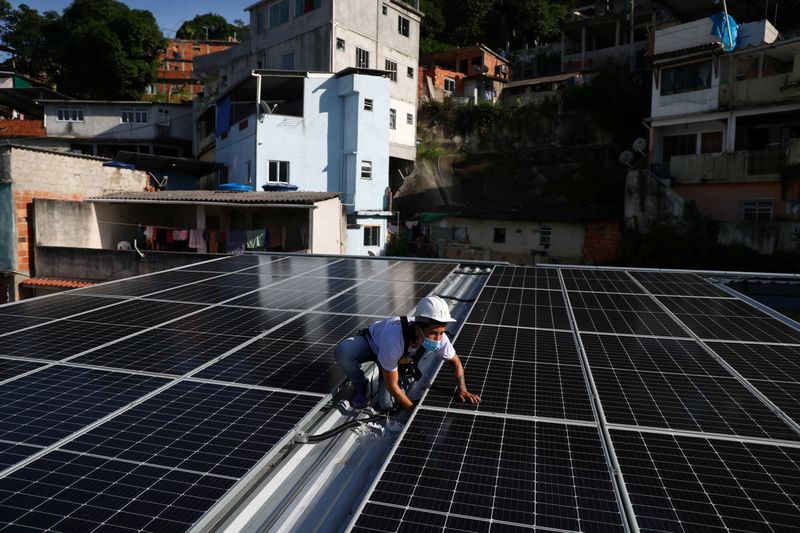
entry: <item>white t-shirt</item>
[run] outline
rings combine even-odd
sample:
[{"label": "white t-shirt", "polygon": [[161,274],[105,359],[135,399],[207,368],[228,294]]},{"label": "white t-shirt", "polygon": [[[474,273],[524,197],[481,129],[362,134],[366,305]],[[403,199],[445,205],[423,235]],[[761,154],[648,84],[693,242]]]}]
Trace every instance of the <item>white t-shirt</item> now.
[{"label": "white t-shirt", "polygon": [[[400,317],[390,317],[374,323],[369,326],[370,336],[367,338],[371,348],[377,355],[380,366],[387,371],[393,371],[397,370],[399,360],[402,358],[405,344],[402,332],[402,325]],[[441,347],[434,353],[446,361],[452,359],[456,353],[446,333],[442,338]],[[417,349],[409,348],[408,353],[413,356],[421,347]]]}]

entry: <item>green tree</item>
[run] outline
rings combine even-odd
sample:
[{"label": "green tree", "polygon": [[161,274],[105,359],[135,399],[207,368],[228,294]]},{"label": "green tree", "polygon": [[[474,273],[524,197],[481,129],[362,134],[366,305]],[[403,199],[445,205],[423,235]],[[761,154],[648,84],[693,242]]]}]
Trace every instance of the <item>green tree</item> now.
[{"label": "green tree", "polygon": [[60,16],[54,12],[46,12],[42,15],[25,5],[7,12],[3,18],[1,39],[5,45],[15,50],[15,66],[19,72],[42,78],[55,85],[59,91],[81,98],[100,99],[138,99],[156,78],[159,52],[165,45],[153,14],[148,11],[130,9],[124,4],[114,0],[74,0]]},{"label": "green tree", "polygon": [[213,13],[208,13],[195,16],[192,20],[186,21],[182,24],[176,33],[176,38],[183,39],[195,39],[226,40],[236,34],[241,34],[241,28],[229,23],[223,16]]}]

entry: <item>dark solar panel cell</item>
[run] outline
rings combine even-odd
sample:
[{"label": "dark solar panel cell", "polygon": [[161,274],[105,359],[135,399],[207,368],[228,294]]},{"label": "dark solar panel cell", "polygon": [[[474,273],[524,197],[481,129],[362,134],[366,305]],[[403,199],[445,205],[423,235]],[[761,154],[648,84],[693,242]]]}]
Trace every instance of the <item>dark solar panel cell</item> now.
[{"label": "dark solar panel cell", "polygon": [[800,424],[800,382],[786,382],[758,380],[751,380],[750,383],[769,399],[774,404],[797,423]]},{"label": "dark solar panel cell", "polygon": [[303,257],[287,257],[282,259],[259,264],[240,271],[247,274],[268,275],[280,275],[291,277],[301,275],[311,275],[316,272],[324,272],[326,266],[337,263],[342,260],[335,258]]},{"label": "dark solar panel cell", "polygon": [[311,312],[300,316],[296,319],[270,333],[266,338],[273,339],[282,339],[320,343],[336,344],[341,340],[355,334],[361,329],[386,317],[374,317],[324,314]]},{"label": "dark solar panel cell", "polygon": [[800,345],[776,345],[741,343],[723,342],[708,342],[707,345],[738,372],[747,379],[753,379],[800,383]]},{"label": "dark solar panel cell", "polygon": [[358,280],[350,279],[307,277],[305,276],[301,278],[295,278],[283,281],[275,285],[276,289],[291,291],[312,292],[331,295],[337,293],[350,289],[358,283]]},{"label": "dark solar panel cell", "polygon": [[602,332],[640,335],[682,337],[689,337],[688,333],[666,313],[660,312],[603,310],[599,309],[583,309],[579,308],[573,310],[578,329],[583,332]]},{"label": "dark solar panel cell", "polygon": [[[29,457],[35,453],[39,452],[42,448],[18,444],[4,442],[0,442],[0,471],[19,462]],[[2,517],[2,511],[0,511],[0,517]]]},{"label": "dark solar panel cell", "polygon": [[718,287],[710,283],[685,284],[675,283],[660,283],[642,282],[643,286],[651,293],[655,295],[668,295],[679,296],[704,297],[725,298],[731,295]]},{"label": "dark solar panel cell", "polygon": [[564,279],[565,286],[567,290],[576,291],[586,291],[610,293],[644,293],[643,289],[637,284],[623,271],[582,269],[560,269]]},{"label": "dark solar panel cell", "polygon": [[358,288],[339,296],[317,308],[316,311],[321,312],[386,316],[398,316],[411,314],[422,296],[395,294],[388,292],[381,295],[365,293],[360,292]]},{"label": "dark solar panel cell", "polygon": [[383,272],[377,273],[373,278],[388,281],[400,281],[426,283],[438,283],[445,279],[458,265],[453,264],[449,264],[397,262],[390,268]]},{"label": "dark solar panel cell", "polygon": [[61,360],[135,333],[140,332],[140,328],[70,320],[61,320],[30,329],[0,337],[0,354],[3,355],[51,360]]},{"label": "dark solar panel cell", "polygon": [[123,325],[145,327],[155,326],[193,312],[203,309],[203,305],[197,305],[182,303],[163,302],[142,300],[130,300],[116,306],[87,313],[74,319],[83,322],[90,322],[108,324],[112,326]]},{"label": "dark solar panel cell", "polygon": [[672,312],[678,314],[687,314],[703,316],[723,316],[768,318],[767,314],[753,306],[741,300],[730,298],[702,298],[680,297],[658,297],[659,301],[663,304]]},{"label": "dark solar panel cell", "polygon": [[370,278],[386,271],[392,267],[395,263],[388,261],[377,261],[363,260],[345,259],[326,266],[312,273],[311,276],[325,278],[344,278],[357,280],[361,280]]},{"label": "dark solar panel cell", "polygon": [[633,277],[641,282],[659,283],[679,285],[704,285],[709,284],[708,282],[696,274],[690,273],[674,272],[652,271],[630,271]]},{"label": "dark solar panel cell", "polygon": [[176,287],[176,283],[156,282],[147,277],[147,278],[124,280],[112,283],[107,283],[80,289],[79,293],[83,296],[118,297],[136,297],[150,294]]},{"label": "dark solar panel cell", "polygon": [[322,292],[309,292],[294,290],[282,290],[275,288],[267,288],[251,294],[246,295],[230,301],[227,305],[258,308],[288,310],[308,310],[331,296],[330,294]]},{"label": "dark solar panel cell", "polygon": [[215,334],[222,334],[252,336],[258,335],[277,325],[289,320],[294,315],[288,312],[232,307],[214,307],[197,314],[172,323],[165,327],[182,331],[196,331]]},{"label": "dark solar panel cell", "polygon": [[[21,329],[32,327],[49,321],[52,319],[44,318],[23,317],[7,314],[0,314],[0,336],[6,333],[15,332]],[[13,307],[0,306],[0,311],[5,312],[9,312]]]},{"label": "dark solar panel cell", "polygon": [[272,263],[281,262],[284,260],[277,256],[251,255],[233,255],[219,260],[215,260],[189,265],[181,268],[179,271],[223,272],[234,272],[261,266],[272,267]]},{"label": "dark solar panel cell", "polygon": [[267,339],[261,339],[239,350],[195,375],[200,378],[308,392],[328,393],[343,381],[345,376],[336,363],[333,356],[334,346],[330,344],[315,344],[304,342]]},{"label": "dark solar panel cell", "polygon": [[59,451],[54,451],[0,480],[0,524],[14,531],[37,530],[68,531],[122,531],[133,530],[156,533],[187,530],[231,488],[236,481],[219,477],[165,469],[96,457],[83,456]]},{"label": "dark solar panel cell", "polygon": [[787,324],[773,318],[734,317],[718,316],[696,316],[678,313],[677,318],[683,322],[687,327],[701,339],[716,340],[738,340],[750,342],[767,342],[800,344],[800,332]]},{"label": "dark solar panel cell", "polygon": [[104,347],[79,357],[72,361],[76,363],[141,371],[181,375],[189,372],[247,341],[249,337],[242,337],[227,335],[214,335],[193,331],[186,332],[157,328],[122,342]]},{"label": "dark solar panel cell", "polygon": [[569,332],[525,329],[471,324],[465,324],[460,331],[454,345],[457,353],[470,356],[531,362],[573,365],[581,365],[573,334]]},{"label": "dark solar panel cell", "polygon": [[638,337],[621,337],[609,335],[584,334],[580,336],[591,367],[605,367],[620,370],[631,370],[730,377],[729,373],[707,352],[696,341]]},{"label": "dark solar panel cell", "polygon": [[641,531],[791,531],[797,528],[799,491],[796,476],[800,463],[800,449],[718,440],[611,430],[614,446]]},{"label": "dark solar panel cell", "polygon": [[65,444],[63,449],[121,459],[232,477],[241,477],[282,439],[319,401],[318,397],[186,381],[182,381],[83,435]]},{"label": "dark solar panel cell", "polygon": [[268,286],[274,286],[283,280],[288,279],[286,275],[258,274],[226,274],[226,275],[205,280],[196,284],[203,287],[210,286],[241,287],[252,290],[264,288]]},{"label": "dark solar panel cell", "polygon": [[[479,416],[441,413],[419,409],[369,499],[369,503],[405,507],[413,511],[457,514],[466,519],[504,521],[511,524],[555,528],[570,531],[622,531],[623,527],[615,495],[596,428]],[[355,525],[365,528],[360,517]]]},{"label": "dark solar panel cell", "polygon": [[47,446],[139,398],[165,384],[168,380],[160,378],[61,366],[54,366],[0,385],[0,440]]},{"label": "dark solar panel cell", "polygon": [[676,374],[667,375],[651,372],[639,372],[597,368],[593,368],[592,372],[606,418],[610,423],[623,424],[766,438],[800,440],[800,436],[734,378],[691,376]]},{"label": "dark solar panel cell", "polygon": [[543,268],[534,268],[512,267],[496,266],[493,270],[486,284],[488,287],[495,286],[534,289],[545,289],[560,290],[561,286],[557,269]]},{"label": "dark solar panel cell", "polygon": [[220,274],[205,272],[197,272],[186,270],[170,270],[172,271],[159,272],[149,275],[143,278],[154,282],[163,283],[168,283],[174,286],[188,284],[219,277]]},{"label": "dark solar panel cell", "polygon": [[213,304],[236,298],[254,289],[242,287],[215,285],[202,285],[196,284],[175,288],[148,295],[149,299],[170,301],[175,302],[204,303]]},{"label": "dark solar panel cell", "polygon": [[561,329],[570,329],[570,324],[563,297],[560,292],[543,290],[517,290],[502,288],[492,288],[486,287],[465,321],[469,323],[478,323],[519,327],[531,327]]},{"label": "dark solar panel cell", "polygon": [[[104,306],[117,305],[121,303],[119,299],[105,298],[90,298],[68,294],[58,294],[53,296],[29,299],[13,304],[0,306],[0,312],[20,317],[26,316],[30,317],[54,319],[68,317],[80,313],[93,310]],[[107,309],[111,311],[113,307]]]},{"label": "dark solar panel cell", "polygon": [[502,359],[487,359],[479,357],[462,357],[469,391],[483,398],[479,406],[461,402],[456,396],[457,384],[448,365],[442,368],[424,400],[424,405],[428,407],[440,407],[476,411],[566,419],[593,421],[594,417],[581,366],[532,363]]},{"label": "dark solar panel cell", "polygon": [[0,358],[0,382],[13,378],[20,375],[42,367],[42,363],[4,359]]},{"label": "dark solar panel cell", "polygon": [[592,293],[573,292],[569,294],[571,306],[576,309],[605,310],[648,312],[661,311],[658,303],[648,296],[644,295],[639,295]]}]

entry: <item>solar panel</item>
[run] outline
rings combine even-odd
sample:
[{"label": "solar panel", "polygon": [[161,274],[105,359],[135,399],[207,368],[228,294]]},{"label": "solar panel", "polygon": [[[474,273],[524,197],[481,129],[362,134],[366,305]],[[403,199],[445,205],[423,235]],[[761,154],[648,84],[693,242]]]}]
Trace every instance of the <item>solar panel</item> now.
[{"label": "solar panel", "polygon": [[23,444],[50,445],[167,383],[166,379],[148,376],[63,366],[53,366],[0,385],[0,439]]},{"label": "solar panel", "polygon": [[[15,464],[27,458],[40,451],[43,448],[0,441],[0,470],[3,470],[10,466]],[[0,506],[0,518],[3,515],[2,506]]]},{"label": "solar panel", "polygon": [[636,279],[651,293],[657,295],[694,296],[699,297],[703,296],[723,298],[731,295],[695,274],[687,273],[653,272],[631,272],[630,274]]},{"label": "solar panel", "polygon": [[688,328],[700,338],[706,340],[737,340],[753,342],[766,342],[800,344],[800,332],[787,324],[776,319],[770,318],[714,316],[678,314],[677,318],[683,322]]},{"label": "solar panel", "polygon": [[282,262],[287,260],[278,256],[256,255],[239,255],[237,256],[229,256],[222,259],[202,262],[188,265],[180,268],[179,271],[222,272],[234,272],[242,270],[261,267],[272,268],[274,263]]},{"label": "solar panel", "polygon": [[70,294],[58,294],[51,296],[27,300],[2,307],[4,311],[19,317],[25,316],[30,317],[56,319],[66,317],[107,306],[114,306],[122,304],[118,299],[104,298],[87,298]]},{"label": "solar panel", "polygon": [[396,263],[389,261],[377,261],[363,260],[345,259],[334,263],[330,264],[319,270],[312,273],[312,276],[317,276],[325,278],[333,278],[364,279],[371,278],[394,267]]},{"label": "solar panel", "polygon": [[251,289],[258,289],[266,286],[275,284],[280,281],[288,279],[288,276],[281,274],[253,274],[237,273],[235,274],[228,274],[198,282],[198,286],[222,286],[241,287]]},{"label": "solar panel", "polygon": [[534,289],[542,289],[561,290],[561,284],[558,275],[558,270],[549,268],[527,268],[508,266],[495,266],[486,283],[487,287],[496,287],[494,286]]},{"label": "solar panel", "polygon": [[335,314],[325,314],[310,312],[301,316],[269,333],[266,337],[272,339],[284,339],[297,341],[318,342],[336,344],[341,340],[356,333],[361,329],[368,326],[372,323],[385,317],[356,316]]},{"label": "solar panel", "polygon": [[177,383],[153,397],[63,445],[64,450],[235,478],[240,478],[284,438],[309,411],[319,403],[321,397],[196,382],[186,380]]},{"label": "solar panel", "polygon": [[199,378],[271,387],[304,392],[328,393],[341,383],[345,376],[334,360],[333,353],[335,346],[330,344],[264,338],[251,343],[198,373],[195,377]]},{"label": "solar panel", "polygon": [[277,325],[281,324],[294,316],[291,312],[273,311],[235,307],[220,306],[207,309],[199,313],[168,324],[166,328],[184,331],[196,331],[217,334],[222,334],[252,336],[258,335]]},{"label": "solar panel", "polygon": [[745,343],[708,341],[708,346],[738,372],[748,379],[794,382],[800,382],[800,345],[749,344]]},{"label": "solar panel", "polygon": [[723,299],[719,298],[666,297],[660,297],[659,301],[665,305],[671,312],[678,314],[689,314],[705,316],[707,315],[720,316],[751,317],[768,318],[767,314],[753,306],[741,300],[732,298]]},{"label": "solar panel", "polygon": [[72,363],[148,372],[183,375],[222,355],[235,347],[248,341],[250,337],[227,335],[216,335],[193,331],[177,331],[169,329],[156,328],[121,342],[102,347],[73,359]]},{"label": "solar panel", "polygon": [[0,337],[0,355],[34,358],[53,361],[62,360],[121,338],[142,331],[134,327],[68,320],[61,320],[37,327],[6,335]]},{"label": "solar panel", "polygon": [[467,318],[467,322],[522,327],[532,327],[570,330],[569,319],[562,294],[558,291],[525,289],[519,290],[486,287]]},{"label": "solar panel", "polygon": [[31,371],[41,367],[43,363],[37,363],[33,362],[7,359],[0,358],[0,382],[4,381],[17,376]]},{"label": "solar panel", "polygon": [[561,531],[624,531],[618,503],[597,431],[594,427],[577,426],[466,414],[443,413],[420,408],[369,497],[369,514],[360,514],[352,531],[372,531],[377,520],[385,516],[389,523],[410,520],[425,523],[425,516],[432,515],[429,522],[450,525],[479,522],[520,527],[552,528]]},{"label": "solar panel", "polygon": [[614,447],[641,531],[791,531],[797,528],[799,492],[796,474],[800,468],[800,448],[681,436],[611,430]]},{"label": "solar panel", "polygon": [[315,311],[336,313],[359,314],[382,316],[396,316],[409,314],[422,298],[432,293],[437,285],[421,283],[396,283],[380,281],[368,281],[357,286],[318,307]]},{"label": "solar panel", "polygon": [[643,293],[642,288],[638,285],[629,277],[625,271],[578,269],[561,269],[566,289],[572,291],[588,291],[622,293]]},{"label": "solar panel", "polygon": [[[0,336],[4,334],[35,326],[49,321],[49,319],[43,318],[22,317],[8,314],[0,314]],[[2,310],[6,311],[10,310],[10,307],[3,307]]]},{"label": "solar panel", "polygon": [[449,275],[456,267],[451,263],[444,263],[440,264],[432,263],[413,263],[399,262],[394,264],[391,268],[375,275],[373,279],[389,281],[402,281],[428,283],[439,283]]},{"label": "solar panel", "polygon": [[5,477],[0,479],[0,523],[16,531],[29,530],[46,531],[135,531],[158,532],[187,530],[233,486],[236,480],[224,477],[158,467],[59,451],[54,451]]},{"label": "solar panel", "polygon": [[175,302],[202,303],[215,304],[236,298],[253,290],[246,287],[242,287],[215,285],[203,285],[195,284],[172,288],[147,295],[144,299]]}]

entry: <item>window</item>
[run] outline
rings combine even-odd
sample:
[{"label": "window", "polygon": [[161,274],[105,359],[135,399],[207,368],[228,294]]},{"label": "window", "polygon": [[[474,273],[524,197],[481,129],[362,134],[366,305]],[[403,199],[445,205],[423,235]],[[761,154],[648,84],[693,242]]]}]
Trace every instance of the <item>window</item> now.
[{"label": "window", "polygon": [[283,54],[281,58],[282,64],[282,70],[293,70],[294,68],[293,55],[293,51],[290,51]]},{"label": "window", "polygon": [[711,87],[711,71],[712,73],[711,61],[704,61],[686,65],[682,65],[667,69],[664,69],[661,73],[661,83],[660,94],[663,96],[707,89]]},{"label": "window", "polygon": [[385,70],[389,72],[389,77],[392,81],[397,82],[397,63],[387,59],[385,61]]},{"label": "window", "polygon": [[248,184],[252,184],[252,161],[246,161],[246,183]]},{"label": "window", "polygon": [[78,108],[67,107],[63,108],[57,108],[57,121],[80,122],[84,122],[84,117],[83,108]]},{"label": "window", "polygon": [[166,109],[158,109],[158,124],[162,126],[170,126],[170,111]]},{"label": "window", "polygon": [[364,226],[364,246],[380,246],[380,226]]},{"label": "window", "polygon": [[382,14],[384,15],[388,15],[388,6],[384,4],[382,7]]},{"label": "window", "polygon": [[289,161],[269,161],[268,172],[268,181],[272,182],[289,183]]},{"label": "window", "polygon": [[552,228],[544,226],[540,228],[540,232],[539,245],[546,249],[550,247],[551,242]]},{"label": "window", "polygon": [[741,201],[741,219],[744,221],[768,221],[772,219],[773,207],[773,199],[749,199]]},{"label": "window", "polygon": [[264,33],[265,25],[264,23],[265,15],[264,11],[260,11],[256,13],[256,34],[260,35]]},{"label": "window", "polygon": [[372,162],[370,161],[362,160],[361,165],[361,179],[372,179]]},{"label": "window", "polygon": [[722,152],[722,131],[717,132],[709,132],[701,134],[701,153],[717,153]]},{"label": "window", "polygon": [[336,46],[337,50],[341,51],[345,51],[345,46],[346,44],[344,39],[338,38],[337,38],[336,42]]},{"label": "window", "polygon": [[444,90],[454,94],[455,90],[456,84],[455,79],[449,78],[444,78]]},{"label": "window", "polygon": [[121,123],[132,123],[143,124],[147,123],[147,110],[131,109],[123,109],[121,113]]},{"label": "window", "polygon": [[390,109],[389,125],[390,129],[395,130],[396,130],[396,110],[394,109]]},{"label": "window", "polygon": [[321,5],[321,0],[296,0],[295,11],[295,16],[300,16],[307,13],[319,8]]},{"label": "window", "polygon": [[505,243],[506,241],[506,232],[505,228],[494,228],[494,232],[493,241],[495,243]]},{"label": "window", "polygon": [[365,99],[364,102],[364,110],[367,111],[373,111],[373,108],[374,104],[373,99]]},{"label": "window", "polygon": [[696,134],[685,134],[687,135],[665,136],[663,140],[663,155],[662,162],[666,163],[669,162],[671,157],[677,155],[690,155],[696,153]]},{"label": "window", "polygon": [[414,123],[414,115],[411,113],[407,113],[406,117],[407,121],[406,119],[408,125],[413,125]]},{"label": "window", "polygon": [[414,77],[414,68],[412,67],[407,67],[407,77],[413,79]]},{"label": "window", "polygon": [[400,15],[398,17],[398,33],[404,36],[409,37],[410,33],[410,20]]},{"label": "window", "polygon": [[453,240],[461,242],[465,242],[468,241],[467,227],[454,227],[453,230]]},{"label": "window", "polygon": [[269,28],[271,29],[289,21],[290,0],[281,0],[273,4],[269,8]]},{"label": "window", "polygon": [[363,49],[356,47],[356,68],[369,68],[369,52]]},{"label": "window", "polygon": [[221,77],[221,81],[220,83],[222,87],[227,87],[228,83],[228,76],[226,75],[222,75]]}]

